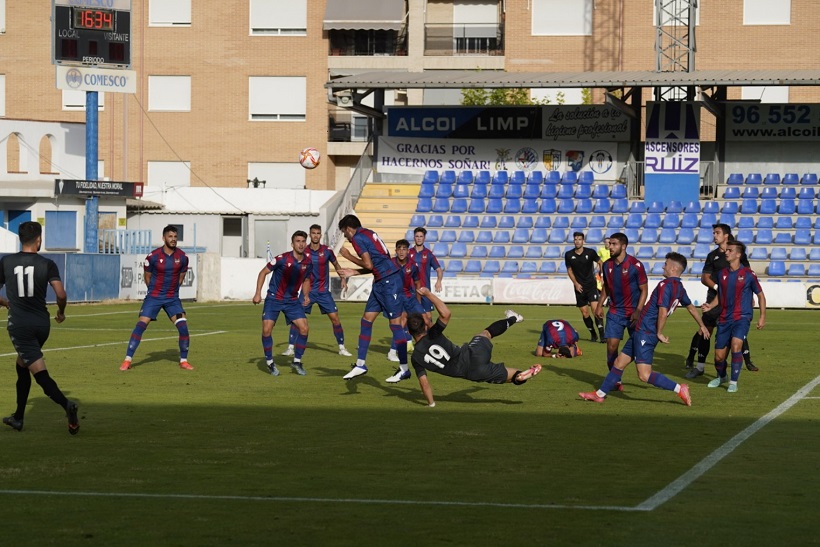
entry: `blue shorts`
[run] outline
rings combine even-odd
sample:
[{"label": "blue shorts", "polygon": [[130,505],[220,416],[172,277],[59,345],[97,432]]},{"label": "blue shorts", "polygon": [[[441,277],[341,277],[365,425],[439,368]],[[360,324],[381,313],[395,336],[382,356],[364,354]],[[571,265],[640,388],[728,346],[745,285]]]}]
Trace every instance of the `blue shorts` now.
[{"label": "blue shorts", "polygon": [[631,335],[634,330],[634,324],[631,323],[629,317],[618,316],[608,313],[606,316],[605,331],[604,336],[607,338],[623,339],[623,335],[625,330]]},{"label": "blue shorts", "polygon": [[402,281],[400,275],[397,273],[389,276],[378,281],[374,280],[371,292],[365,307],[365,313],[382,311],[389,320],[400,317],[403,309],[403,303],[401,299]]},{"label": "blue shorts", "polygon": [[751,319],[741,319],[722,323],[718,323],[717,328],[714,345],[715,349],[722,349],[730,347],[731,339],[734,338],[745,340],[750,329]]},{"label": "blue shorts", "polygon": [[[305,314],[310,314],[312,310],[313,305],[317,304],[322,314],[335,313],[339,311],[331,294],[327,292],[317,292],[311,291],[309,294],[310,302],[307,306],[303,306]],[[303,298],[299,300],[303,303]]]},{"label": "blue shorts", "polygon": [[280,312],[284,313],[287,326],[297,319],[305,319],[306,317],[304,309],[300,301],[296,300],[278,301],[271,297],[266,297],[263,308],[262,321],[270,320],[275,322],[278,319]]},{"label": "blue shorts", "polygon": [[434,307],[432,303],[428,298],[424,297],[422,297],[420,307],[421,305],[422,312],[420,313],[429,313],[433,311]]},{"label": "blue shorts", "polygon": [[147,296],[144,300],[139,313],[139,317],[147,317],[152,320],[156,320],[160,310],[164,309],[169,319],[174,316],[185,313],[181,301],[178,297],[160,298]]},{"label": "blue shorts", "polygon": [[654,355],[654,351],[659,341],[656,334],[652,333],[638,332],[634,332],[629,339],[624,345],[621,352],[630,356],[638,364],[652,364]]}]

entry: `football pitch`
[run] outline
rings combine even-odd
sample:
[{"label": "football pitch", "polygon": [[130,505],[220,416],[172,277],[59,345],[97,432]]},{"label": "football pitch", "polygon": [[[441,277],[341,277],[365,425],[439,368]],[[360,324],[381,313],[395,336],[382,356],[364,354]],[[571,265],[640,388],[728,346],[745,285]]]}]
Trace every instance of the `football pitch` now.
[{"label": "football pitch", "polygon": [[[3,545],[757,545],[818,543],[816,512],[820,502],[816,468],[820,444],[820,369],[812,340],[817,336],[817,312],[770,310],[766,329],[749,334],[756,374],[743,370],[737,394],[705,387],[715,368],[695,380],[684,380],[684,361],[695,325],[684,309],[671,316],[664,332],[672,339],[655,353],[655,369],[678,381],[689,381],[694,405],[686,408],[674,394],[639,382],[632,364],[624,374],[625,389],[598,405],[578,399],[577,392],[597,389],[606,371],[604,344],[591,344],[576,308],[518,305],[526,320],[495,340],[494,359],[522,369],[540,361],[544,371],[524,386],[479,384],[430,374],[438,407],[426,408],[416,378],[393,385],[384,382],[396,365],[386,360],[390,334],[386,320],[376,321],[368,362],[370,374],[346,382],[341,379],[355,358],[338,356],[329,321],[314,309],[303,377],[290,373],[290,358],[279,356],[288,341],[283,319],[273,332],[280,377],[268,375],[261,349],[261,307],[246,303],[186,303],[191,334],[190,371],[178,369],[177,332],[164,316],[148,328],[129,372],[118,371],[140,303],[69,305],[65,323],[53,326],[45,355],[47,366],[64,393],[80,405],[81,431],[70,437],[63,412],[33,383],[23,431],[0,429],[0,501],[3,507]],[[584,356],[572,360],[535,358],[533,352],[544,320],[557,318],[569,320],[581,334]],[[501,306],[455,305],[447,336],[460,344],[504,314]],[[0,410],[5,417],[15,408],[15,377],[12,347],[4,332],[0,348]],[[355,354],[363,303],[339,303],[348,349]]]}]

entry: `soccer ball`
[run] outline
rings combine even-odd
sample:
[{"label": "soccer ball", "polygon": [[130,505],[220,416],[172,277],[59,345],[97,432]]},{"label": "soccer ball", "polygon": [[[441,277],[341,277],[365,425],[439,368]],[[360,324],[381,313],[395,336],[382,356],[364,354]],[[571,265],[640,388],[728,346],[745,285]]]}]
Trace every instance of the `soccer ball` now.
[{"label": "soccer ball", "polygon": [[300,153],[300,157],[299,161],[302,166],[306,169],[313,169],[319,165],[321,156],[319,151],[317,149],[310,147],[303,149]]}]

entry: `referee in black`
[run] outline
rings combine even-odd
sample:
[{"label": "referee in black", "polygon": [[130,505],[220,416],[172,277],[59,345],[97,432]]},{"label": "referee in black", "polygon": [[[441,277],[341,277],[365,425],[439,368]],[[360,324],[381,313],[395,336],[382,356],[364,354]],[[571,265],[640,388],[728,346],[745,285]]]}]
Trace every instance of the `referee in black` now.
[{"label": "referee in black", "polygon": [[50,317],[46,303],[47,288],[50,284],[56,296],[58,308],[55,319],[59,323],[64,322],[67,297],[55,262],[38,254],[42,243],[42,228],[39,223],[28,221],[19,225],[18,233],[22,250],[15,254],[6,255],[0,259],[0,287],[5,285],[8,300],[3,299],[0,303],[9,308],[8,319],[8,332],[12,343],[18,355],[16,361],[16,372],[17,410],[10,416],[3,418],[3,423],[18,431],[23,429],[25,410],[31,386],[32,375],[46,395],[66,411],[69,433],[74,435],[79,431],[78,406],[75,402],[68,400],[51,377],[45,365],[42,349],[50,334]]},{"label": "referee in black", "polygon": [[599,341],[606,344],[606,339],[604,335],[604,324],[602,319],[597,319],[597,328],[600,335],[596,334],[593,322],[598,305],[599,292],[595,275],[596,269],[600,270],[602,266],[601,260],[596,250],[584,247],[585,237],[582,232],[573,232],[574,248],[565,253],[565,262],[568,276],[573,283],[576,300],[576,306],[580,309],[584,323],[590,333],[592,343]]},{"label": "referee in black", "polygon": [[[713,239],[717,247],[707,255],[701,277],[702,284],[708,288],[705,302],[711,302],[717,295],[717,288],[716,275],[722,270],[730,266],[725,256],[727,244],[734,240],[730,226],[722,223],[713,225]],[[689,354],[686,361],[686,367],[692,369],[684,376],[690,379],[695,378],[704,374],[705,361],[710,351],[710,339],[704,339],[698,331],[693,337]],[[702,314],[702,319],[705,326],[712,334],[723,307],[719,305]],[[748,370],[754,372],[760,370],[751,362],[748,339],[744,339],[742,349],[745,365]],[[746,267],[750,266],[748,259],[745,252],[741,258],[741,264]],[[694,363],[694,358],[697,353],[698,362]]]}]

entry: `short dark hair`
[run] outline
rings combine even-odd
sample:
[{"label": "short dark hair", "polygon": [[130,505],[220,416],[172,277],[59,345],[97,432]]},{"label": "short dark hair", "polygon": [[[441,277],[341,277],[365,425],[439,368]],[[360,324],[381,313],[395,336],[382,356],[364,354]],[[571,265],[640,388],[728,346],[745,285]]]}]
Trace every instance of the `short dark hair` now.
[{"label": "short dark hair", "polygon": [[162,233],[163,237],[168,233],[170,232],[177,233],[177,235],[179,231],[177,226],[168,224],[165,228],[164,226]]},{"label": "short dark hair", "polygon": [[427,230],[423,227],[419,226],[421,227],[416,227],[413,232],[413,233],[415,237],[415,234],[420,232],[426,236],[427,232]]},{"label": "short dark hair", "polygon": [[665,257],[666,259],[671,260],[675,262],[681,266],[682,272],[685,272],[687,267],[687,260],[682,254],[675,252],[668,252]]},{"label": "short dark hair", "polygon": [[42,235],[42,227],[38,222],[32,221],[27,221],[22,223],[18,227],[18,236],[22,245],[28,245],[34,242],[39,237]]},{"label": "short dark hair", "polygon": [[583,232],[574,232],[573,234],[573,238],[578,237],[580,237],[583,241],[585,238]]},{"label": "short dark hair", "polygon": [[314,224],[309,227],[309,231],[317,230],[321,232],[322,232],[322,227],[318,224]]},{"label": "short dark hair", "polygon": [[358,229],[362,227],[361,223],[357,216],[352,214],[348,214],[342,218],[339,222],[338,227],[341,232],[348,228]]},{"label": "short dark hair", "polygon": [[567,346],[559,346],[558,351],[558,355],[559,355],[566,358],[572,358],[573,356],[571,351],[569,347]]},{"label": "short dark hair", "polygon": [[293,232],[291,239],[292,244],[295,239],[296,238],[301,236],[305,239],[309,238],[308,237],[307,233],[301,230],[300,230]]},{"label": "short dark hair", "polygon": [[399,247],[405,247],[409,248],[410,244],[408,240],[406,239],[401,239],[396,242],[396,246],[397,250]]},{"label": "short dark hair", "polygon": [[418,313],[412,313],[407,316],[407,327],[410,334],[414,337],[424,333],[426,328],[426,324],[423,315]]},{"label": "short dark hair", "polygon": [[731,227],[727,224],[723,223],[719,223],[717,224],[713,224],[712,226],[713,230],[717,229],[721,230],[724,234],[731,235]]},{"label": "short dark hair", "polygon": [[628,238],[624,233],[618,232],[613,234],[612,233],[609,237],[611,241],[613,239],[619,241],[622,245],[627,246],[629,242]]},{"label": "short dark hair", "polygon": [[739,241],[735,240],[730,242],[729,243],[728,241],[727,246],[732,246],[737,247],[740,251],[741,256],[745,254],[746,250],[746,245]]}]

